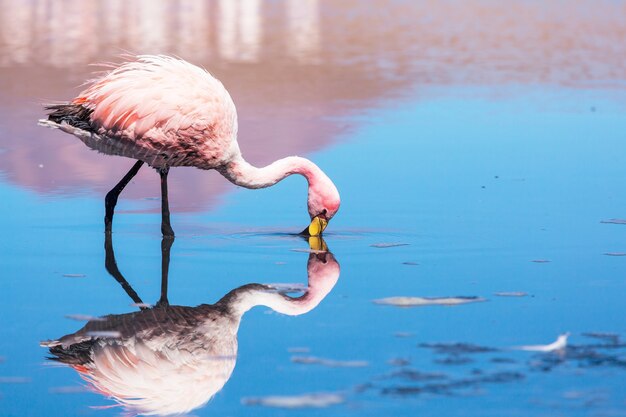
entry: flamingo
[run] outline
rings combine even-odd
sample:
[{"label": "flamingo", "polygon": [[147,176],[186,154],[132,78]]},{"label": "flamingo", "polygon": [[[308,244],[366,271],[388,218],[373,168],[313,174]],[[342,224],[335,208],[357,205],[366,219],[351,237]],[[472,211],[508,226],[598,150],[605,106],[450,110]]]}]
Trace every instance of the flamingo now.
[{"label": "flamingo", "polygon": [[[147,308],[143,304],[140,311],[92,319],[80,330],[53,340],[41,341],[41,346],[48,348],[52,360],[65,364],[76,370],[92,389],[113,399],[131,415],[174,415],[185,414],[207,403],[230,379],[236,363],[238,348],[237,333],[244,313],[260,304],[280,313],[293,316],[304,314],[315,308],[330,292],[339,278],[340,268],[332,253],[328,252],[322,237],[311,239],[311,251],[307,265],[308,286],[302,296],[295,298],[282,294],[279,285],[247,284],[230,291],[215,304],[204,304],[194,307],[170,305],[167,301],[167,267],[162,272],[163,278],[161,298],[155,307]],[[111,235],[106,233],[106,268],[121,284],[133,301],[141,300],[120,273],[115,264]],[[169,246],[173,239],[164,239],[163,265],[169,264]]]},{"label": "flamingo", "polygon": [[304,176],[309,184],[307,206],[311,223],[301,234],[316,236],[321,234],[340,207],[340,196],[333,182],[316,164],[305,158],[294,156],[286,157],[260,169],[250,164],[242,157],[237,140],[238,125],[235,104],[222,83],[205,70],[181,59],[160,55],[141,55],[112,69],[95,81],[70,102],[46,106],[48,117],[39,121],[40,125],[58,129],[77,137],[90,148],[104,154],[128,157],[138,160],[127,173],[105,196],[105,232],[111,233],[114,210],[121,192],[145,163],[154,168],[160,174],[162,219],[161,228],[163,236],[173,237],[168,198],[167,178],[170,167],[190,166],[205,170],[214,169],[235,185],[253,189],[268,187],[295,173]]}]

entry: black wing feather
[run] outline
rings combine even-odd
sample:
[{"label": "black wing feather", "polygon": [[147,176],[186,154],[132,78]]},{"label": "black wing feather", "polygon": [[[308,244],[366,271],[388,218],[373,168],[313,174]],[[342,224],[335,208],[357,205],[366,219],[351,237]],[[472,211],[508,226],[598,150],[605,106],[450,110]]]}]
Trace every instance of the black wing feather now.
[{"label": "black wing feather", "polygon": [[60,124],[64,122],[70,125],[83,130],[94,132],[95,130],[91,117],[93,110],[83,106],[75,104],[68,103],[64,104],[46,106],[45,109],[49,111],[48,116],[48,120],[55,122]]}]

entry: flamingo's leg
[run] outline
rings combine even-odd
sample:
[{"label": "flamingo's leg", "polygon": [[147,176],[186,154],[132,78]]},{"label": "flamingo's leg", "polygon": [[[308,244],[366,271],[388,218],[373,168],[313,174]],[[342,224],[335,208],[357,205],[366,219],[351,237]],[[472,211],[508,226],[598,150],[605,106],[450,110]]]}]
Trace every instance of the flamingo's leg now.
[{"label": "flamingo's leg", "polygon": [[144,162],[142,161],[137,161],[124,177],[120,180],[116,186],[108,192],[105,198],[105,233],[111,233],[114,210],[118,200],[119,195],[125,187],[138,172]]},{"label": "flamingo's leg", "polygon": [[170,215],[168,199],[167,176],[170,169],[166,167],[159,169],[159,173],[161,178],[162,210],[162,223],[161,227],[162,233],[164,237],[174,237],[174,232],[171,226],[170,221]]},{"label": "flamingo's leg", "polygon": [[147,308],[139,296],[118,269],[113,248],[111,233],[107,233],[105,236],[105,267],[107,271],[112,276],[118,281],[127,294],[133,301],[134,303],[138,304],[140,309],[145,309]]},{"label": "flamingo's leg", "polygon": [[170,250],[172,245],[174,241],[174,237],[164,236],[161,243],[162,260],[161,277],[161,295],[159,301],[157,302],[157,306],[169,306],[168,296],[167,298],[168,286],[169,265],[170,261]]}]

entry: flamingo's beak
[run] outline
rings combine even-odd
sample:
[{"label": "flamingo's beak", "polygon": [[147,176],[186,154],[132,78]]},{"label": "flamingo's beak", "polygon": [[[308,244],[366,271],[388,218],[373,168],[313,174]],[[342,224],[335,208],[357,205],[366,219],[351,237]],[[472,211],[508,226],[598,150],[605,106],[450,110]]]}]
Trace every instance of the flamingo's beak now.
[{"label": "flamingo's beak", "polygon": [[315,216],[311,221],[310,225],[306,229],[301,232],[301,234],[311,236],[320,236],[328,224],[328,220],[321,216]]},{"label": "flamingo's beak", "polygon": [[321,236],[317,236],[317,237],[312,236],[308,238],[308,242],[310,246],[311,251],[315,253],[318,252],[328,252],[328,248],[324,240]]}]

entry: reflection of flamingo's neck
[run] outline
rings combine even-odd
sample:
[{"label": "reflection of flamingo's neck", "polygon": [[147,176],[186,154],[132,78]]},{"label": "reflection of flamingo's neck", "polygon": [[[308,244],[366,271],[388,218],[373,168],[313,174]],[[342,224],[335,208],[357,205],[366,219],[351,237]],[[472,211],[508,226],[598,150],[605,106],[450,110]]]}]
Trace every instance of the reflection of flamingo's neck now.
[{"label": "reflection of flamingo's neck", "polygon": [[238,154],[230,163],[218,170],[228,179],[235,184],[247,188],[255,189],[268,187],[273,185],[290,175],[299,174],[305,177],[310,184],[316,182],[317,178],[325,175],[317,165],[305,158],[293,156],[280,159],[267,166],[260,168],[255,167],[247,162]]},{"label": "reflection of flamingo's neck", "polygon": [[227,309],[236,319],[240,319],[243,314],[255,306],[266,306],[277,312],[288,315],[300,315],[308,312],[317,306],[333,288],[339,276],[340,269],[332,254],[327,253],[322,256],[311,254],[307,269],[309,278],[307,291],[300,297],[294,298],[279,293],[270,286],[258,284],[248,284],[233,290],[221,299],[216,305],[220,305]]},{"label": "reflection of flamingo's neck", "polygon": [[309,291],[299,298],[293,298],[280,294],[276,290],[269,286],[258,284],[248,284],[232,291],[222,298],[216,305],[225,307],[230,314],[238,321],[244,313],[256,306],[266,306],[277,312],[288,315],[298,315],[303,314],[311,310],[320,302],[323,297],[316,297]]}]

